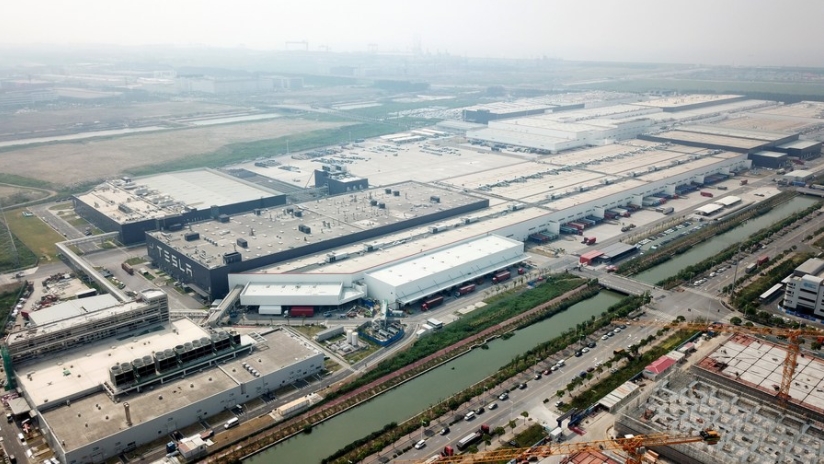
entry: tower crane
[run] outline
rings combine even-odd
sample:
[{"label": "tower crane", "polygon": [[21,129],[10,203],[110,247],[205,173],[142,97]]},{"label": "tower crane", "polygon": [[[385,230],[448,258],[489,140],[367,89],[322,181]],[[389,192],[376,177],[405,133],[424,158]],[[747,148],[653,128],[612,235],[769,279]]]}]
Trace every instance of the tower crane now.
[{"label": "tower crane", "polygon": [[779,404],[785,407],[790,398],[789,391],[795,371],[800,350],[801,339],[808,337],[824,338],[824,332],[813,328],[783,328],[771,327],[739,326],[717,322],[710,323],[692,322],[676,322],[623,320],[614,322],[630,325],[656,326],[674,329],[681,329],[723,332],[736,332],[753,335],[772,335],[778,337],[783,337],[787,339],[787,356],[784,361],[783,366],[782,380],[776,395]]},{"label": "tower crane", "polygon": [[519,462],[527,462],[532,458],[542,458],[555,455],[569,455],[584,451],[600,450],[617,451],[622,451],[627,454],[626,464],[640,464],[647,447],[673,445],[702,442],[712,445],[717,444],[722,436],[715,430],[709,428],[700,431],[699,435],[689,434],[681,434],[661,433],[646,435],[627,436],[623,438],[571,443],[553,443],[527,448],[506,448],[470,454],[451,456],[441,456],[436,460],[418,461],[414,462],[459,463],[477,463],[498,462],[515,459]]}]

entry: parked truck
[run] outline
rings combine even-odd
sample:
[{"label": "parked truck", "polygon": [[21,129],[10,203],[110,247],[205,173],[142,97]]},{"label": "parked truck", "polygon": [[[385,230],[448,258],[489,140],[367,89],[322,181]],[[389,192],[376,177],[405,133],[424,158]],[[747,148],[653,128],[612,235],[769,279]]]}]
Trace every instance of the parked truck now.
[{"label": "parked truck", "polygon": [[288,316],[293,317],[314,317],[314,307],[310,306],[292,306],[288,312]]},{"label": "parked truck", "polygon": [[458,289],[455,293],[455,298],[474,292],[476,288],[476,284],[471,284],[458,288]]},{"label": "parked truck", "polygon": [[745,269],[746,274],[747,273],[751,273],[755,271],[757,267],[757,265],[756,263],[752,263],[748,265],[747,265]]},{"label": "parked truck", "polygon": [[596,242],[596,237],[592,236],[590,237],[584,237],[582,241],[583,244],[590,245],[594,245]]},{"label": "parked truck", "polygon": [[494,275],[492,279],[493,283],[499,283],[507,280],[511,278],[511,272],[509,271],[502,271]]},{"label": "parked truck", "polygon": [[464,450],[473,444],[477,442],[482,438],[484,434],[489,434],[490,430],[489,425],[483,424],[479,429],[471,434],[464,437],[457,443],[457,447],[460,452]]},{"label": "parked truck", "polygon": [[713,193],[706,191],[701,191],[700,194],[701,196],[708,197],[714,197]]},{"label": "parked truck", "polygon": [[121,264],[121,268],[130,275],[134,275],[134,270],[132,266],[126,262],[124,262]]},{"label": "parked truck", "polygon": [[674,212],[674,208],[672,207],[664,207],[661,212],[663,213],[661,214],[667,215],[671,214]]},{"label": "parked truck", "polygon": [[454,453],[454,448],[451,446],[445,446],[443,450],[440,452],[441,456],[445,457],[454,456],[455,452]]},{"label": "parked truck", "polygon": [[760,257],[759,257],[756,263],[757,267],[759,267],[769,262],[769,257],[765,255]]},{"label": "parked truck", "polygon": [[437,296],[424,301],[421,305],[421,310],[426,311],[442,304],[444,300],[444,296]]}]

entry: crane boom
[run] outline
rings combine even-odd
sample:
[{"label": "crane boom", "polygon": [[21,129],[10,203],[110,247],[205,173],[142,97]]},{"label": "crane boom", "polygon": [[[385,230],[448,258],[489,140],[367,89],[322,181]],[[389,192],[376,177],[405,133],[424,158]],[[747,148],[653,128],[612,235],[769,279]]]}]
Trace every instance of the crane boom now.
[{"label": "crane boom", "polygon": [[822,337],[824,332],[811,328],[783,328],[771,327],[739,326],[717,322],[710,323],[690,322],[676,322],[623,320],[614,322],[630,325],[655,326],[677,329],[709,330],[721,332],[736,332],[755,335],[770,335],[787,338],[787,355],[783,364],[782,380],[777,393],[778,402],[783,406],[790,400],[789,392],[794,375],[800,348],[801,339],[805,337]]},{"label": "crane boom", "polygon": [[627,453],[627,464],[639,464],[646,447],[659,446],[666,446],[689,443],[704,442],[710,445],[716,445],[721,437],[717,431],[710,429],[701,430],[700,435],[676,435],[665,433],[631,436],[609,440],[600,440],[584,442],[566,443],[552,443],[529,448],[505,448],[477,453],[452,456],[442,456],[435,462],[439,464],[448,463],[477,463],[498,462],[515,458],[521,461],[525,461],[532,457],[542,458],[554,455],[567,455],[589,450],[603,450],[622,451]]}]

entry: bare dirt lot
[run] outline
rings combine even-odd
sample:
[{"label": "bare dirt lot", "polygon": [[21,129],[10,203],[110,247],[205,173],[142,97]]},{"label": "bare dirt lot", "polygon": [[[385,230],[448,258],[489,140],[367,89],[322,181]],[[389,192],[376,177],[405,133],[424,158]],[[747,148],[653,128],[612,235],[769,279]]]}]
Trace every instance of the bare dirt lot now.
[{"label": "bare dirt lot", "polygon": [[73,107],[60,107],[50,110],[19,112],[12,114],[0,114],[0,135],[16,133],[24,134],[74,125],[78,123],[88,124],[98,121],[105,123],[114,122],[121,122],[149,118],[159,118],[175,116],[185,116],[224,112],[244,109],[241,107],[192,101],[182,101],[180,102],[125,103],[121,105],[115,104],[108,104],[104,106],[80,105]]},{"label": "bare dirt lot", "polygon": [[[105,140],[92,139],[75,143],[64,143],[34,147],[26,147],[16,150],[0,153],[0,163],[3,172],[54,183],[58,185],[68,185],[111,178],[130,168],[166,162],[212,152],[228,144],[276,138],[281,136],[323,129],[339,127],[346,124],[295,119],[278,119],[244,124],[221,125],[127,136]],[[260,156],[269,156],[275,153],[261,153]]]}]

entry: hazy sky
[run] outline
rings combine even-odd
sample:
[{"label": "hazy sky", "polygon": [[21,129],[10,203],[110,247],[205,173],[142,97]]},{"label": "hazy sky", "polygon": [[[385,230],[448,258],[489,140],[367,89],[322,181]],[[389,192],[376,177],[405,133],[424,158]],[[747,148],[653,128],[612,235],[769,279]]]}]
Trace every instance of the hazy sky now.
[{"label": "hazy sky", "polygon": [[0,10],[0,44],[72,43],[145,44],[201,44],[225,47],[244,45],[251,48],[283,50],[286,42],[307,40],[312,51],[325,44],[333,51],[366,51],[369,43],[377,44],[379,51],[410,51],[417,36],[424,51],[474,56],[531,58],[544,55],[571,60],[659,61],[691,63],[824,66],[824,0],[414,0],[288,0],[8,0]]}]

